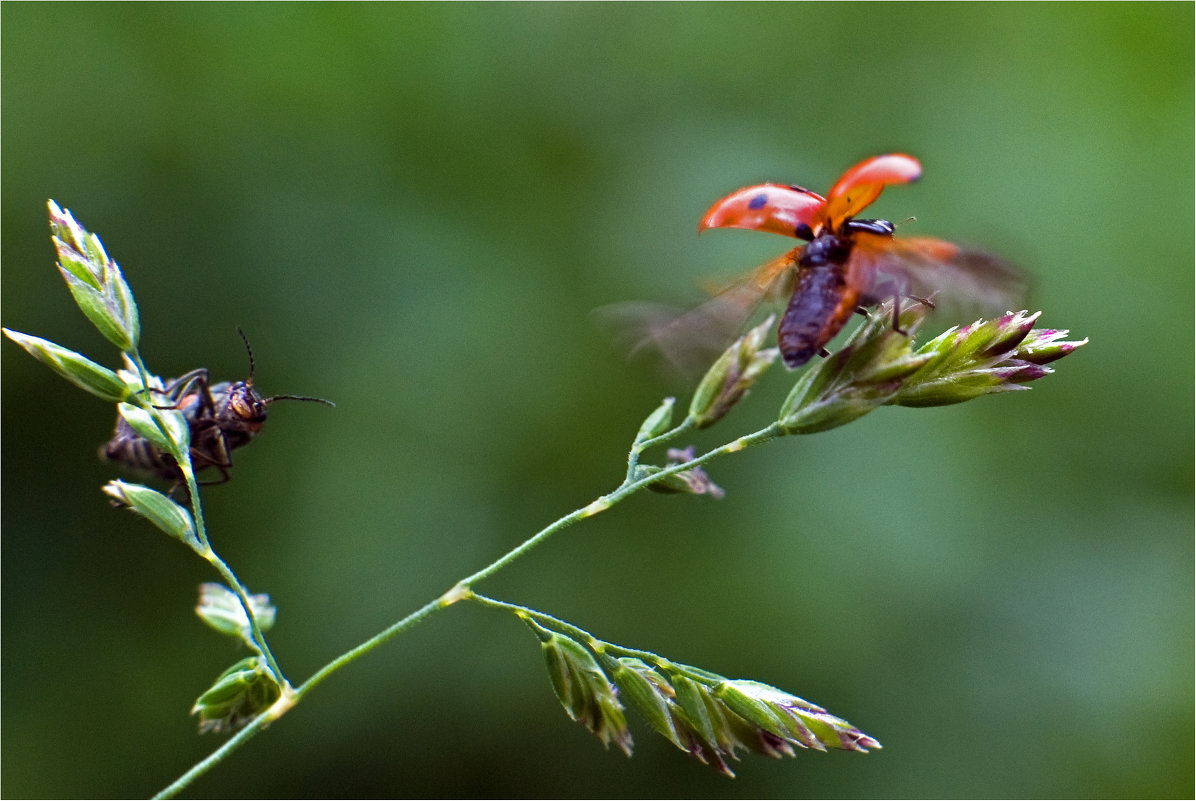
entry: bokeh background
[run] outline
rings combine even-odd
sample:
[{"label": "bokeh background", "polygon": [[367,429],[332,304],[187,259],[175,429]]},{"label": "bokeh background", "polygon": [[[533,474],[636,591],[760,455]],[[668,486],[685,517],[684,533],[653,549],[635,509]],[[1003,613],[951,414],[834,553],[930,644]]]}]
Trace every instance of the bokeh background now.
[{"label": "bokeh background", "polygon": [[[148,364],[168,377],[202,365],[224,379],[247,374],[237,325],[250,335],[264,392],[328,396],[338,408],[280,404],[254,447],[238,452],[233,482],[206,493],[212,538],[246,583],[280,606],[273,648],[297,681],[558,517],[618,484],[630,436],[663,395],[686,390],[623,358],[594,324],[591,309],[622,300],[697,301],[701,279],[732,276],[790,247],[782,238],[738,231],[695,236],[696,219],[717,196],[769,179],[826,189],[848,164],[883,151],[909,151],[924,160],[923,181],[886,192],[875,213],[1004,254],[1036,276],[1032,307],[1091,343],[1030,391],[937,410],[884,409],[840,430],[783,441],[714,464],[725,501],[647,494],[566,532],[478,589],[553,613],[608,639],[723,673],[771,682],[828,707],[885,743],[872,755],[803,753],[785,762],[746,756],[732,782],[688,759],[632,715],[635,758],[605,751],[556,704],[534,638],[516,620],[485,609],[458,606],[355,664],[192,788],[192,796],[861,797],[1190,797],[1193,792],[1193,6],[1189,4],[833,5],[206,5],[4,4],[2,15],[3,323],[115,363],[115,352],[75,310],[54,269],[44,207],[49,196],[73,210],[121,263],[140,303]],[[157,791],[219,743],[196,734],[189,704],[240,653],[194,618],[195,585],[214,575],[186,549],[105,503],[98,489],[113,473],[93,455],[110,433],[113,412],[3,342],[3,795],[11,797],[139,797]],[[765,425],[793,379],[776,369],[733,416],[694,440],[709,447]]]}]

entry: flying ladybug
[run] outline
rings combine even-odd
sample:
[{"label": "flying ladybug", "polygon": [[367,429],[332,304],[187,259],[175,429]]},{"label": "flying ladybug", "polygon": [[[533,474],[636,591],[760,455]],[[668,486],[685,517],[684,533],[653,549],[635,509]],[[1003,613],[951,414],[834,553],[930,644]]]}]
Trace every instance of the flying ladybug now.
[{"label": "flying ladybug", "polygon": [[894,297],[893,325],[895,329],[902,299],[929,305],[939,295],[956,305],[996,308],[1016,303],[1026,286],[1022,271],[990,255],[930,237],[896,237],[896,225],[886,220],[856,217],[879,196],[886,185],[914,182],[922,175],[920,161],[906,154],[889,154],[868,158],[847,170],[824,196],[799,186],[768,183],[743,188],[717,201],[699,222],[699,233],[710,228],[738,228],[770,232],[802,240],[803,244],[750,272],[695,310],[666,318],[639,310],[641,344],[653,343],[673,362],[682,366],[695,350],[708,349],[715,340],[729,342],[762,300],[789,300],[778,327],[778,344],[783,360],[789,369],[798,368],[824,349],[856,311]]}]

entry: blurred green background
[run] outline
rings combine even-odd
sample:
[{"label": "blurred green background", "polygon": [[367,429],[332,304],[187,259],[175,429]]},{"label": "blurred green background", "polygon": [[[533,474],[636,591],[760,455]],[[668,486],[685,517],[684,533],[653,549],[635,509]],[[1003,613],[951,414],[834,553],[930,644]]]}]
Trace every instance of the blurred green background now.
[{"label": "blurred green background", "polygon": [[[782,238],[738,231],[695,236],[697,218],[716,197],[768,179],[825,189],[855,160],[896,149],[923,159],[923,181],[888,191],[872,210],[895,221],[917,216],[917,231],[985,246],[1029,268],[1043,322],[1092,341],[1031,391],[938,410],[884,409],[835,432],[783,441],[714,464],[725,501],[647,494],[564,533],[479,589],[562,616],[604,638],[726,674],[768,681],[830,708],[885,743],[872,755],[803,753],[782,762],[747,756],[730,782],[687,758],[633,717],[636,757],[606,752],[556,704],[534,638],[512,618],[458,606],[351,667],[192,788],[192,796],[1191,797],[1193,790],[1193,46],[1192,4],[768,5],[86,5],[3,4],[3,323],[116,364],[114,350],[78,315],[54,269],[44,202],[52,196],[103,238],[140,300],[147,363],[168,377],[203,364],[218,378],[243,378],[248,366],[235,326],[249,333],[263,392],[328,396],[338,406],[279,405],[262,439],[238,455],[232,483],[206,493],[212,538],[253,591],[269,592],[281,611],[271,643],[297,681],[550,522],[618,484],[630,436],[663,395],[682,392],[611,348],[589,312],[629,298],[690,303],[702,278],[734,275],[791,247]],[[98,489],[113,473],[93,455],[111,431],[112,412],[3,342],[3,795],[10,797],[145,796],[158,790],[220,742],[196,734],[189,704],[240,652],[194,619],[195,584],[215,576],[187,550],[106,504]],[[765,425],[793,379],[777,368],[732,417],[694,440],[708,447]]]}]

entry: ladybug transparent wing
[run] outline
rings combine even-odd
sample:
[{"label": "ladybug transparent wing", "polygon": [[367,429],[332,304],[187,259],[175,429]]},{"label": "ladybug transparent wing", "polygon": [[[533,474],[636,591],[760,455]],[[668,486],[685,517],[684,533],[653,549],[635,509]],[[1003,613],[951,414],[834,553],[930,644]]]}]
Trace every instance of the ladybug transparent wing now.
[{"label": "ladybug transparent wing", "polygon": [[925,298],[934,296],[936,306],[942,306],[952,312],[976,312],[997,313],[1013,309],[1021,304],[1028,290],[1028,277],[1022,270],[990,254],[937,239],[924,237],[899,239],[859,233],[856,238],[854,256],[868,260],[879,273],[870,298],[877,301],[896,291]]},{"label": "ladybug transparent wing", "polygon": [[658,304],[634,302],[616,304],[596,310],[599,321],[619,344],[633,356],[643,352],[655,353],[674,370],[688,376],[700,375],[743,329],[762,301],[778,301],[791,286],[798,249],[765,264],[720,291],[709,300],[688,311]]}]

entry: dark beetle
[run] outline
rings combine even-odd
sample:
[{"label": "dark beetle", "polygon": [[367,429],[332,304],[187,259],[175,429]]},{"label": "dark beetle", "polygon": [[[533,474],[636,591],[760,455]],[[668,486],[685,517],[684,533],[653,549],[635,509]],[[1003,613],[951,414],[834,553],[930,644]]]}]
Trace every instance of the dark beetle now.
[{"label": "dark beetle", "polygon": [[[251,441],[260,431],[267,417],[267,408],[273,402],[286,399],[317,402],[335,407],[332,402],[314,397],[281,395],[263,398],[253,386],[254,366],[253,354],[245,335],[238,329],[246,346],[250,362],[250,376],[244,381],[210,384],[207,368],[199,368],[171,381],[164,389],[152,391],[169,401],[157,407],[174,409],[182,413],[190,428],[190,454],[195,473],[213,467],[221,472],[221,479],[201,483],[218,484],[230,480],[228,469],[232,466],[231,452]],[[100,449],[101,458],[174,481],[176,488],[182,484],[183,476],[173,457],[139,434],[118,414],[114,436]]]}]

